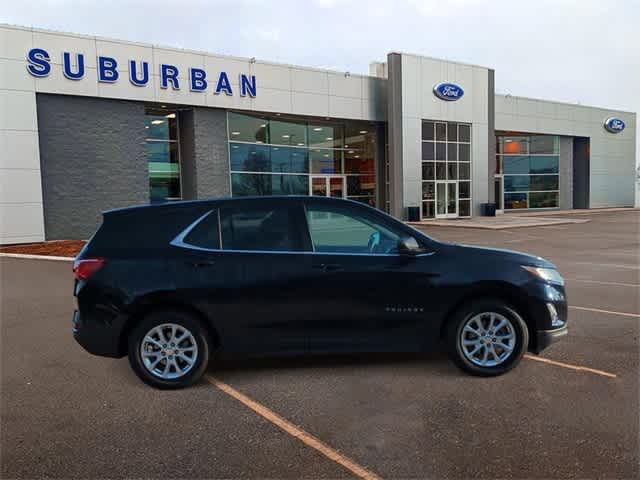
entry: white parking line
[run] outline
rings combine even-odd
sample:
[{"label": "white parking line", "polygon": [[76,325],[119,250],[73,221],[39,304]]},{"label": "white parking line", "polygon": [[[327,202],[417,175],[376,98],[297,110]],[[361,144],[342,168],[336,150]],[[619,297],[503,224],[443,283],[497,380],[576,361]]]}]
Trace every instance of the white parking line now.
[{"label": "white parking line", "polygon": [[[593,253],[598,255],[598,257],[628,257],[635,260],[635,263],[638,264],[638,259],[640,255],[640,250],[636,249],[632,251],[626,251],[619,249],[614,249],[611,251],[598,251]],[[583,252],[582,254],[587,254],[587,252]]]},{"label": "white parking line", "polygon": [[576,262],[571,262],[572,264],[585,265],[598,266],[615,268],[626,269],[640,270],[640,265],[632,265],[604,263],[586,262],[582,262],[578,261]]},{"label": "white parking line", "polygon": [[75,259],[72,257],[50,256],[40,255],[27,254],[6,253],[0,253],[0,257],[10,258],[25,259],[41,260],[60,261],[72,261]]},{"label": "white parking line", "polygon": [[364,480],[381,480],[379,476],[332,448],[328,445],[304,430],[294,425],[290,422],[265,406],[254,400],[225,383],[209,375],[205,375],[206,380],[220,390],[234,398],[288,434],[314,449],[331,460],[341,465],[358,477]]},{"label": "white parking line", "polygon": [[569,308],[578,310],[589,311],[599,313],[609,314],[613,315],[626,316],[634,318],[640,318],[640,314],[624,312],[612,311],[600,309],[588,307],[574,306],[570,305]]},{"label": "white parking line", "polygon": [[525,358],[543,363],[561,367],[577,371],[581,371],[611,378],[617,378],[617,375],[612,373],[592,368],[569,364],[549,359],[528,354],[525,354]]},{"label": "white parking line", "polygon": [[565,276],[565,280],[573,282],[590,283],[595,284],[606,285],[626,287],[636,288],[640,288],[640,284],[625,283],[615,282],[601,281],[584,279],[574,278],[566,278]]}]

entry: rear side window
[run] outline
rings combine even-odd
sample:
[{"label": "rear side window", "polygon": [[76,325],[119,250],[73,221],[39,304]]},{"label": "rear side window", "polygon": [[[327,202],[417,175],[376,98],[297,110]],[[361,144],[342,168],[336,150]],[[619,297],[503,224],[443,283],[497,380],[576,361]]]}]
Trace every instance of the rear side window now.
[{"label": "rear side window", "polygon": [[192,229],[184,239],[184,243],[201,248],[214,249],[220,249],[220,238],[218,216],[218,210],[213,210]]},{"label": "rear side window", "polygon": [[300,229],[296,226],[293,209],[285,206],[270,207],[258,206],[246,206],[241,208],[221,209],[222,246],[223,250],[250,250],[273,251],[303,251]]}]

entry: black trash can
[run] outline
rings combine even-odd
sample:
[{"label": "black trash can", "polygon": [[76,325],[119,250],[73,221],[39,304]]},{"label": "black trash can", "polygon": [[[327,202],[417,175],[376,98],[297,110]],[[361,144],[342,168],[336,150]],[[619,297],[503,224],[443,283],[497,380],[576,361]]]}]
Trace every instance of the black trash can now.
[{"label": "black trash can", "polygon": [[484,216],[490,216],[495,217],[496,215],[496,204],[494,203],[484,203],[482,204],[481,205],[481,215]]},{"label": "black trash can", "polygon": [[420,207],[418,206],[410,206],[408,207],[407,208],[407,217],[408,221],[412,222],[416,222],[420,221]]}]

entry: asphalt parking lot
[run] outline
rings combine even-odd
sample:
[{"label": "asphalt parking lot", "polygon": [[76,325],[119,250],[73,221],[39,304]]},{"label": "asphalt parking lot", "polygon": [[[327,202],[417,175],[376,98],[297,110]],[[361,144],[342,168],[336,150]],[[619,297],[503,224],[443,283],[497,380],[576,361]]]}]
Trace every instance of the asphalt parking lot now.
[{"label": "asphalt parking lot", "polygon": [[126,359],[114,360],[91,356],[73,341],[70,330],[73,307],[71,265],[65,262],[0,258],[1,333],[1,478],[82,477],[199,478],[638,478],[639,446],[640,212],[589,213],[590,223],[495,231],[431,226],[427,232],[438,239],[521,250],[553,260],[567,279],[570,309],[570,334],[567,340],[550,347],[537,359],[528,357],[512,372],[499,378],[473,378],[458,371],[444,355],[382,355],[271,359],[235,359],[211,366],[206,381],[186,391],[156,391],[142,384],[133,374]]}]

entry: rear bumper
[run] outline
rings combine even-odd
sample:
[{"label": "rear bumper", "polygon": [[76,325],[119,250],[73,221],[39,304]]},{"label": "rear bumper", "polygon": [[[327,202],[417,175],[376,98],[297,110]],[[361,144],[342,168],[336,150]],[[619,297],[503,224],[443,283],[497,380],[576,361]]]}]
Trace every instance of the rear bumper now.
[{"label": "rear bumper", "polygon": [[566,325],[560,328],[551,330],[541,330],[537,332],[537,338],[536,347],[534,351],[535,353],[539,353],[545,349],[553,343],[557,342],[563,338],[568,335],[568,328]]},{"label": "rear bumper", "polygon": [[88,319],[82,316],[77,309],[73,315],[73,335],[76,341],[87,351],[95,355],[118,358],[124,356],[120,343],[120,334],[121,330],[120,325],[114,325],[115,322],[106,323],[98,319]]}]

